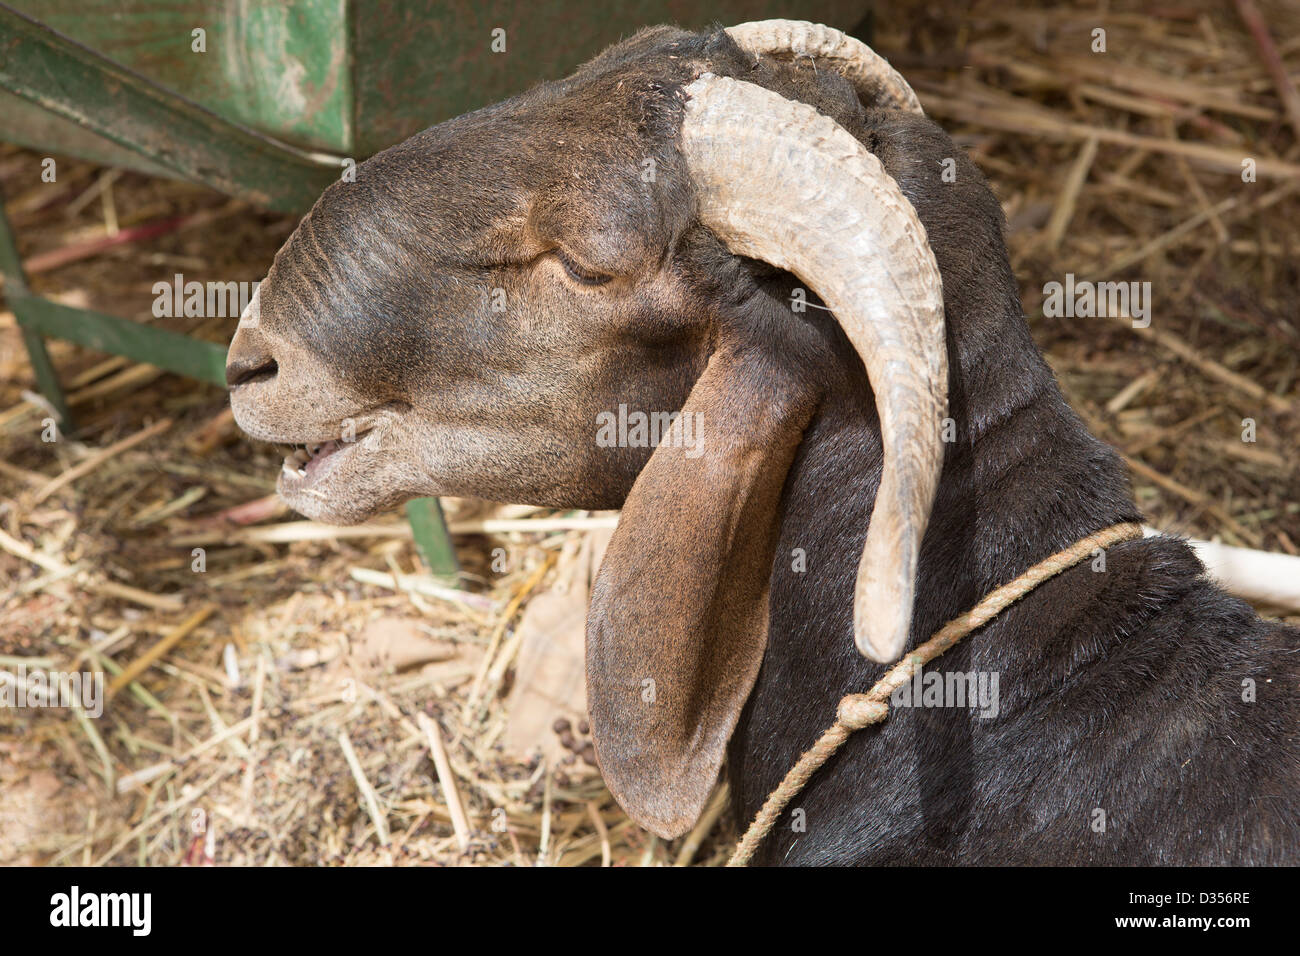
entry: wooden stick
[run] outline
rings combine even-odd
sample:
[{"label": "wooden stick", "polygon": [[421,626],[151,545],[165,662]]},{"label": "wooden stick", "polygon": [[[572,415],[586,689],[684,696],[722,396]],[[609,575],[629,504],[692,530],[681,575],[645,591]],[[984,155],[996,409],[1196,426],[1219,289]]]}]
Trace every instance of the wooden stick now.
[{"label": "wooden stick", "polygon": [[[1193,162],[1211,169],[1241,173],[1241,149],[1231,149],[1167,138],[1144,136],[1067,120],[1054,116],[1042,116],[1039,109],[1013,113],[936,95],[927,95],[921,98],[926,111],[976,125],[1019,134],[1035,134],[1060,139],[1087,139],[1095,136],[1101,142],[1143,149],[1153,152],[1183,156]],[[1265,157],[1256,157],[1256,173],[1263,178],[1300,179],[1300,164]]]},{"label": "wooden stick", "polygon": [[0,529],[0,547],[12,554],[40,567],[45,570],[52,573],[64,573],[71,567],[56,558],[38,551],[24,542],[11,536]]},{"label": "wooden stick", "polygon": [[[1211,202],[1203,187],[1190,168],[1184,157],[1176,156],[1172,159],[1195,199],[1200,211],[1204,212],[1213,228],[1219,245],[1227,243],[1230,238],[1227,229],[1218,215],[1213,211]],[[1174,139],[1177,135],[1177,126],[1171,118],[1166,118],[1165,125],[1169,136]]]},{"label": "wooden stick", "polygon": [[1262,543],[1261,535],[1246,528],[1211,499],[1205,493],[1182,484],[1129,455],[1123,454],[1121,456],[1132,470],[1159,486],[1212,513],[1234,534],[1243,540],[1256,544]]},{"label": "wooden stick", "polygon": [[1193,365],[1209,376],[1255,400],[1265,403],[1275,410],[1281,412],[1296,411],[1296,403],[1286,397],[1277,395],[1265,389],[1256,382],[1229,369],[1214,360],[1202,355],[1191,346],[1173,333],[1148,327],[1144,328],[1132,326],[1132,320],[1128,318],[1114,317],[1126,327]]},{"label": "wooden stick", "polygon": [[1211,221],[1240,204],[1242,197],[1232,196],[1211,207],[1204,209],[1119,258],[1104,263],[1099,268],[1109,274],[1118,273],[1131,266],[1141,262],[1158,252],[1170,246],[1205,223]]},{"label": "wooden stick", "polygon": [[165,370],[146,364],[137,364],[122,370],[102,380],[95,381],[67,395],[69,406],[75,406],[119,390],[133,387],[138,388],[166,374]]},{"label": "wooden stick", "polygon": [[30,507],[35,507],[59,490],[93,471],[105,462],[117,455],[171,428],[172,420],[165,418],[124,439],[102,449],[48,483],[34,494],[30,502]]},{"label": "wooden stick", "polygon": [[552,824],[553,798],[553,773],[544,758],[541,767],[544,779],[542,813],[541,818],[538,849],[538,859],[540,863],[547,860],[550,849]]},{"label": "wooden stick", "polygon": [[130,664],[124,668],[121,674],[117,675],[109,686],[107,694],[110,699],[124,687],[132,682],[180,641],[194,630],[218,609],[215,604],[209,604],[197,610]]},{"label": "wooden stick", "polygon": [[596,831],[600,843],[601,853],[601,868],[608,868],[611,864],[611,848],[608,829],[601,815],[597,804],[595,800],[586,802],[586,809]]},{"label": "wooden stick", "polygon": [[1108,413],[1114,415],[1119,413],[1160,378],[1162,373],[1158,370],[1152,369],[1131,382],[1106,403],[1105,408]]},{"label": "wooden stick", "polygon": [[391,841],[386,818],[381,811],[377,795],[367,778],[349,738],[345,730],[340,730],[337,739],[359,790],[368,813],[375,825],[380,846],[388,846]]},{"label": "wooden stick", "polygon": [[470,837],[469,825],[450,764],[440,729],[436,722],[423,712],[418,712],[417,723],[428,741],[437,776],[445,798],[458,845],[462,853],[468,852]]},{"label": "wooden stick", "polygon": [[245,731],[254,722],[251,716],[231,725],[226,729],[175,757],[155,764],[119,778],[116,789],[119,794],[126,793],[138,785],[146,784],[179,766],[184,761],[197,756],[223,743],[228,739]]},{"label": "wooden stick", "polygon": [[1070,170],[1053,210],[1045,232],[1047,244],[1053,251],[1057,248],[1070,221],[1073,217],[1078,197],[1096,155],[1098,143],[1097,137],[1093,136],[1086,140]]},{"label": "wooden stick", "polygon": [[401,590],[458,604],[480,611],[491,611],[495,605],[493,601],[485,596],[441,585],[429,575],[397,575],[354,566],[349,571],[351,578],[359,582],[397,590]]},{"label": "wooden stick", "polygon": [[[183,599],[177,596],[159,595],[115,582],[87,580],[80,584],[90,592],[116,597],[159,610],[173,611],[183,609]],[[45,554],[0,530],[0,548],[34,564],[55,576],[55,580],[75,574],[83,573],[84,569],[77,565],[69,565],[50,555]]]},{"label": "wooden stick", "polygon": [[184,606],[184,597],[177,595],[159,595],[137,588],[111,581],[87,581],[84,586],[93,593],[120,598],[152,609],[171,612],[182,610]]},{"label": "wooden stick", "polygon": [[12,478],[23,482],[34,487],[39,487],[45,484],[49,479],[46,475],[4,462],[0,462],[0,474],[4,474]]},{"label": "wooden stick", "polygon": [[1240,101],[1234,92],[1230,93],[1212,90],[1197,82],[1168,75],[1152,69],[1116,62],[1110,57],[1086,55],[1069,58],[1053,57],[1049,68],[1026,63],[1022,52],[1017,52],[1014,58],[985,52],[977,47],[970,50],[970,61],[973,65],[1003,69],[1035,81],[1057,87],[1071,87],[1085,77],[1112,88],[1125,90],[1160,103],[1175,103],[1265,121],[1272,120],[1275,114],[1265,107]]},{"label": "wooden stick", "polygon": [[482,519],[451,522],[447,528],[451,534],[500,534],[516,532],[535,533],[574,530],[612,529],[617,527],[618,515],[590,515],[567,517],[509,519]]},{"label": "wooden stick", "polygon": [[161,236],[202,226],[247,207],[237,200],[233,200],[222,206],[200,210],[191,214],[154,221],[120,230],[113,234],[70,244],[50,251],[29,256],[24,263],[24,269],[30,275],[55,269],[67,264],[96,256],[118,245],[150,240]]},{"label": "wooden stick", "polygon": [[[304,520],[257,527],[206,531],[177,535],[170,539],[172,544],[178,546],[199,546],[215,544],[270,543],[284,543],[372,537],[411,537],[409,523],[375,522],[350,526],[336,526]],[[573,530],[613,529],[618,525],[618,515],[592,515],[567,517],[508,519],[480,519],[452,522],[448,526],[449,533],[457,535],[470,534],[542,533]]]},{"label": "wooden stick", "polygon": [[[1211,207],[1201,211],[1171,229],[1117,260],[1107,262],[1097,267],[1097,271],[1104,271],[1110,274],[1117,273],[1169,246],[1204,223],[1241,205],[1241,196],[1232,196]],[[1300,188],[1300,180],[1288,182],[1272,190],[1234,215],[1239,215],[1245,212],[1258,213],[1271,206]]]},{"label": "wooden stick", "polygon": [[1253,0],[1235,0],[1238,12],[1259,49],[1264,65],[1274,84],[1297,138],[1300,139],[1300,96],[1290,78],[1284,63],[1265,22]]},{"label": "wooden stick", "polygon": [[726,782],[718,785],[705,809],[679,850],[674,862],[674,866],[684,867],[690,864],[703,841],[711,831],[724,811],[729,801],[729,789]]}]

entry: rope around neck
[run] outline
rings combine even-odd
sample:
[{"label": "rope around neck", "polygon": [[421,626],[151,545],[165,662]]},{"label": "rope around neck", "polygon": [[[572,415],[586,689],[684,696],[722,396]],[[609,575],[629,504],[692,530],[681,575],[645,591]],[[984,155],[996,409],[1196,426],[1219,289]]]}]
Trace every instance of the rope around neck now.
[{"label": "rope around neck", "polygon": [[866,693],[846,695],[838,704],[836,721],[798,761],[767,799],[742,837],[727,865],[745,866],[791,800],[797,795],[816,771],[838,750],[854,731],[884,721],[888,713],[888,701],[894,690],[912,680],[919,670],[1043,582],[1076,565],[1098,550],[1123,541],[1141,538],[1143,534],[1140,523],[1125,523],[1111,526],[1081,540],[1035,565],[1013,580],[991,592],[972,609],[947,623],[929,639],[909,653]]}]

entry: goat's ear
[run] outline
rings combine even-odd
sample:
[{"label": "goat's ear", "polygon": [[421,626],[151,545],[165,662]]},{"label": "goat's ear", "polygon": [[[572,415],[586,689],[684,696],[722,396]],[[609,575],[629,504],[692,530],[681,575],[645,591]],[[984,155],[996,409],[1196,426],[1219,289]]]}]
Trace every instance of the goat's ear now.
[{"label": "goat's ear", "polygon": [[666,839],[685,833],[698,817],[718,775],[726,746],[759,669],[767,637],[769,584],[779,523],[778,508],[785,477],[815,404],[810,389],[791,382],[756,355],[715,351],[667,437],[663,438],[631,489],[594,586],[587,626],[587,690],[597,760],[610,791],[635,822]]}]

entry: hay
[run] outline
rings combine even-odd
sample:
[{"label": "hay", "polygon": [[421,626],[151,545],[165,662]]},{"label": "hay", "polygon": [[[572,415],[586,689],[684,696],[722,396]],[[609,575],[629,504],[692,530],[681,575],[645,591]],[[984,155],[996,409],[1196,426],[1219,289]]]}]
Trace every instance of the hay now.
[{"label": "hay", "polygon": [[[629,823],[583,760],[585,727],[562,727],[564,765],[509,754],[501,747],[521,615],[554,578],[553,563],[609,518],[448,502],[466,575],[457,588],[424,577],[405,526],[394,515],[344,535],[297,522],[271,496],[279,455],[236,434],[221,391],[58,342],[52,348],[83,430],[51,444],[40,440],[46,410],[35,396],[12,314],[0,311],[0,662],[106,671],[115,693],[98,721],[61,710],[0,714],[0,862],[177,865],[281,864],[720,865],[736,833],[720,789],[695,832],[669,846]],[[895,5],[878,25],[876,44],[911,79],[927,109],[981,165],[1008,213],[1010,253],[1031,324],[1073,407],[1131,463],[1138,502],[1158,527],[1295,554],[1300,535],[1300,479],[1295,468],[1300,224],[1300,134],[1272,60],[1298,67],[1300,12],[1265,3],[1275,53],[1225,4],[1187,0],[1157,21],[1138,6],[966,4],[950,15],[941,4]],[[39,292],[224,342],[234,320],[151,318],[152,285],[178,271],[201,280],[257,280],[295,223],[194,187],[61,159],[57,184],[39,182],[40,155],[0,146],[0,182]],[[1143,335],[1123,321],[1045,318],[1043,285],[1066,275],[1151,281],[1159,311]],[[1092,28],[1107,28],[1107,54],[1089,53]],[[1241,183],[1242,157],[1256,158],[1259,183]],[[1245,418],[1256,420],[1258,442],[1240,441]],[[510,555],[504,574],[490,567],[497,546]],[[205,571],[193,571],[194,548],[203,548]]]}]

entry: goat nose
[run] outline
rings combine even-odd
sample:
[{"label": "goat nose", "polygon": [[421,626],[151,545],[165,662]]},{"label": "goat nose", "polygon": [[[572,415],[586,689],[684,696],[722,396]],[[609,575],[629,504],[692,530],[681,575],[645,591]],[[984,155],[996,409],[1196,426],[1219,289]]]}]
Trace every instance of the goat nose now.
[{"label": "goat nose", "polygon": [[236,333],[229,348],[226,361],[225,376],[228,387],[233,388],[253,381],[273,377],[278,370],[278,365],[269,350],[257,340],[254,330],[247,328],[239,328]]}]

